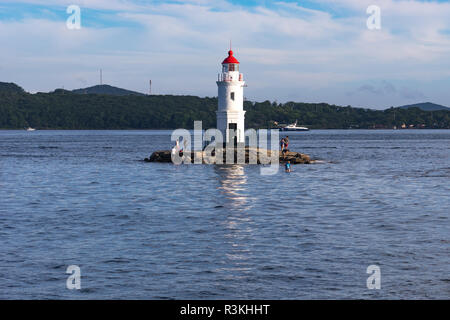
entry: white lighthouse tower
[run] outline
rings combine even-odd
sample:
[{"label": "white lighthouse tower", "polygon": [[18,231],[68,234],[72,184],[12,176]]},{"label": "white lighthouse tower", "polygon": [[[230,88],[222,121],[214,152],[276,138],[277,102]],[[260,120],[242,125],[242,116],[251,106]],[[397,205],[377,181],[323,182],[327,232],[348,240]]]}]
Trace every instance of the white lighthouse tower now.
[{"label": "white lighthouse tower", "polygon": [[216,112],[217,116],[217,129],[221,131],[223,136],[224,142],[230,143],[236,145],[241,145],[245,144],[245,131],[244,126],[245,112],[243,109],[243,90],[245,82],[243,80],[243,74],[239,72],[239,62],[233,55],[233,51],[230,49],[228,56],[222,63],[222,73],[219,74],[217,83],[218,87],[218,111]]}]

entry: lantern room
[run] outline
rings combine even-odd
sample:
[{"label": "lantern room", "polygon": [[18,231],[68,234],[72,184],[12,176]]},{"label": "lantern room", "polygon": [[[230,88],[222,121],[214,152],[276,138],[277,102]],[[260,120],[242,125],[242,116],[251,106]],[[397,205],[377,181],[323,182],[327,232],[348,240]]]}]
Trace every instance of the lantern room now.
[{"label": "lantern room", "polygon": [[233,51],[231,50],[228,51],[228,56],[222,63],[222,72],[224,73],[237,71],[238,73],[239,69],[239,62],[233,55]]}]

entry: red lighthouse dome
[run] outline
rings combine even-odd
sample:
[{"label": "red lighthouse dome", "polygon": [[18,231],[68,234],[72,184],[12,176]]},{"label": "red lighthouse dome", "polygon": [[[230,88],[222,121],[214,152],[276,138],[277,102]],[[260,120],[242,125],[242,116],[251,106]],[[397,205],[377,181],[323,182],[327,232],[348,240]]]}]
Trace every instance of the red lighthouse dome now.
[{"label": "red lighthouse dome", "polygon": [[228,52],[229,56],[221,63],[223,64],[239,64],[239,62],[233,55],[233,51],[231,50],[229,51]]}]

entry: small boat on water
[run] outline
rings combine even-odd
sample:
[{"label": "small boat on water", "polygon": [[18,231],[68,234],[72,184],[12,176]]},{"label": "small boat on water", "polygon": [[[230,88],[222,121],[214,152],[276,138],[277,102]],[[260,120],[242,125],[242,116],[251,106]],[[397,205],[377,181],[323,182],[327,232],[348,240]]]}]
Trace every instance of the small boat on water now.
[{"label": "small boat on water", "polygon": [[34,131],[37,129],[29,127],[25,130],[28,131]]},{"label": "small boat on water", "polygon": [[282,131],[309,131],[309,128],[301,126],[297,126],[297,121],[293,124],[291,124],[280,128],[279,130]]}]

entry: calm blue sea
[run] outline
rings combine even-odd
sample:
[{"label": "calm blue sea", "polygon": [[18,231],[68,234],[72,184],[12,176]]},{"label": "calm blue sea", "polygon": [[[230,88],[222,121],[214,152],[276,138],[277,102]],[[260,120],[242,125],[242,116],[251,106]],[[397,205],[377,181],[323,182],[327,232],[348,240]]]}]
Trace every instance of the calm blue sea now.
[{"label": "calm blue sea", "polygon": [[[324,163],[293,166],[290,174],[281,170],[274,176],[260,175],[259,166],[174,165],[163,163],[146,163],[141,160],[155,150],[171,148],[170,131],[0,131],[0,299],[344,299],[362,299],[450,298],[450,183],[450,130],[415,130],[381,131],[349,130],[318,130],[290,134],[290,149],[306,153]],[[66,289],[66,269],[70,264],[81,267],[81,290]],[[381,290],[369,290],[366,285],[368,265],[379,265],[381,272]]]}]

